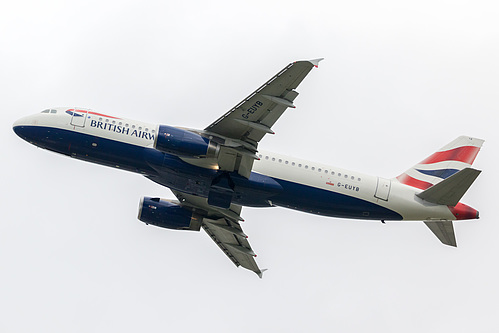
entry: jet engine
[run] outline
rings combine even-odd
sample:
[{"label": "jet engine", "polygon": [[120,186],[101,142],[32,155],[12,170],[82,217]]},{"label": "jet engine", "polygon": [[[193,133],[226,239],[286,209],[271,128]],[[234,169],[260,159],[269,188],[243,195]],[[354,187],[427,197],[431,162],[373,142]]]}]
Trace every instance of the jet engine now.
[{"label": "jet engine", "polygon": [[191,211],[181,206],[178,201],[157,198],[143,197],[140,202],[139,206],[138,219],[142,222],[164,228],[182,230],[190,230],[199,231],[201,226],[202,216]]},{"label": "jet engine", "polygon": [[219,145],[206,138],[196,133],[186,130],[174,127],[164,125],[160,125],[157,132],[154,143],[154,148],[162,152],[171,154],[182,157],[215,157],[218,153],[219,149]]}]

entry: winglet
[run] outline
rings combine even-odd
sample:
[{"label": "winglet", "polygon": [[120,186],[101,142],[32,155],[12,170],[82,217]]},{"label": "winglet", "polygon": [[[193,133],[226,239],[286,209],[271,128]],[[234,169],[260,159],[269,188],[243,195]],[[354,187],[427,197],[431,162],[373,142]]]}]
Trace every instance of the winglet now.
[{"label": "winglet", "polygon": [[254,272],[260,277],[258,278],[262,279],[263,275],[264,272],[268,270],[269,269],[262,269],[258,272]]},{"label": "winglet", "polygon": [[324,58],[319,58],[317,59],[309,60],[310,64],[311,63],[317,68],[320,61],[324,60]]}]

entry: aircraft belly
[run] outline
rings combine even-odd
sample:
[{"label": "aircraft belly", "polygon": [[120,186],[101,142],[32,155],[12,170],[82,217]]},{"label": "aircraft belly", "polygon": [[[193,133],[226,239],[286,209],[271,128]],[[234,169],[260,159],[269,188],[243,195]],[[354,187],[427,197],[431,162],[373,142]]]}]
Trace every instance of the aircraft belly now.
[{"label": "aircraft belly", "polygon": [[107,166],[115,167],[129,171],[143,173],[152,173],[156,172],[145,161],[144,156],[144,152],[147,148],[91,135],[76,131],[58,128],[41,126],[30,126],[24,128],[23,132],[29,141],[39,147],[79,159]]},{"label": "aircraft belly", "polygon": [[283,191],[275,196],[271,200],[274,205],[289,208],[320,215],[335,217],[364,219],[375,220],[401,220],[402,216],[393,210],[359,198],[332,191],[292,182],[284,180],[276,179],[283,187]]},{"label": "aircraft belly", "polygon": [[[152,180],[167,187],[190,194],[207,197],[209,192],[211,183],[218,173],[216,170],[197,167],[183,161],[178,157],[160,152],[154,149],[65,129],[37,126],[32,126],[23,131],[27,140],[42,148],[98,164],[122,169],[143,174]],[[276,192],[276,186],[269,177],[261,176],[257,179],[246,179],[234,173],[233,176],[237,184],[233,198],[234,202],[242,205],[260,207],[269,207],[268,198]]]},{"label": "aircraft belly", "polygon": [[[259,207],[280,206],[325,216],[379,220],[409,220],[456,219],[446,206],[432,204],[415,197],[415,189],[393,181],[389,200],[376,199],[374,195],[375,179],[364,175],[359,185],[338,181],[313,184],[304,183],[314,181],[306,174],[299,174],[303,181],[288,179],[297,174],[288,175],[285,180],[253,171],[249,180],[235,173],[231,173],[236,185],[232,199],[233,203],[245,206]],[[162,153],[154,149],[71,130],[41,126],[26,126],[23,132],[27,140],[40,147],[46,149],[87,161],[143,174],[152,180],[165,186],[183,192],[204,197],[208,196],[212,180],[220,173],[215,170],[198,167],[185,162],[175,156]],[[334,184],[335,188],[324,187]]]}]

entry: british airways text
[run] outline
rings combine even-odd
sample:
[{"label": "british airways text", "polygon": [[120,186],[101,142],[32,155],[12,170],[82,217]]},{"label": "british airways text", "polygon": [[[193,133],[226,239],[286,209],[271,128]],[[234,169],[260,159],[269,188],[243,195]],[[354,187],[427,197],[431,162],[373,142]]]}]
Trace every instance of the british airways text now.
[{"label": "british airways text", "polygon": [[132,136],[149,140],[154,140],[155,135],[149,132],[143,131],[122,126],[108,123],[100,122],[102,121],[91,120],[90,127],[94,127],[112,132],[119,133],[126,135]]}]

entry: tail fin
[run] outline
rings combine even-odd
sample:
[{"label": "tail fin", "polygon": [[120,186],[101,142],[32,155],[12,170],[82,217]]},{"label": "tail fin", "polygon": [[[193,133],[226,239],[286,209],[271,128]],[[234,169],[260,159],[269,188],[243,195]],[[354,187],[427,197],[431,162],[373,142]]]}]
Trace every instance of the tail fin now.
[{"label": "tail fin", "polygon": [[396,178],[401,183],[424,190],[425,190],[462,170],[471,166],[475,159],[484,141],[480,139],[465,136],[461,136],[445,146],[418,164],[408,170]]}]

